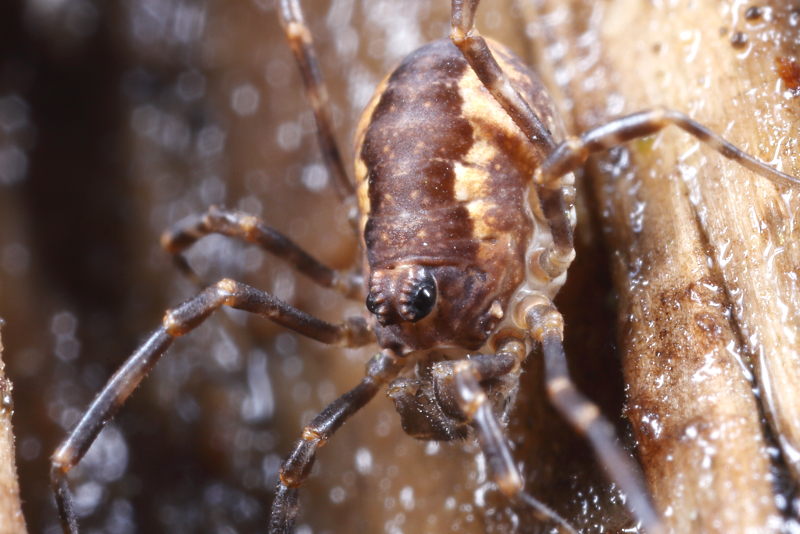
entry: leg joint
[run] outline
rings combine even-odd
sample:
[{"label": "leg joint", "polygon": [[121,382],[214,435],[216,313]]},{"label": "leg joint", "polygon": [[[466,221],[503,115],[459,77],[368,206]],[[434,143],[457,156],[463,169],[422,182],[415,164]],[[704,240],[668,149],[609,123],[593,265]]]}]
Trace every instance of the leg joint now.
[{"label": "leg joint", "polygon": [[233,295],[238,292],[239,284],[235,281],[231,279],[225,278],[216,283],[215,287],[219,295],[223,297],[228,297]]},{"label": "leg joint", "polygon": [[327,442],[327,438],[321,434],[317,429],[312,426],[306,426],[303,430],[302,435],[302,439],[307,442],[314,442],[316,446],[321,447]]},{"label": "leg joint", "polygon": [[550,299],[543,294],[539,293],[534,293],[521,301],[516,307],[514,311],[514,320],[519,328],[528,329],[532,338],[537,342],[541,342],[544,336],[549,333],[556,333],[561,337],[563,333],[563,318]]}]

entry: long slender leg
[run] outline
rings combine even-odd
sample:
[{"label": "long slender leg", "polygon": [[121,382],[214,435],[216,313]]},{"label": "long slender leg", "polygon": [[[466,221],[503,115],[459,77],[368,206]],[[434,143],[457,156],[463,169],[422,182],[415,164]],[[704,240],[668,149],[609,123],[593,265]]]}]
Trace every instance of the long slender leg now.
[{"label": "long slender leg", "polygon": [[299,488],[309,475],[315,459],[317,450],[340,428],[345,421],[370,401],[381,387],[393,379],[404,366],[403,359],[386,350],[377,355],[367,364],[365,376],[358,385],[330,404],[303,429],[302,436],[296,443],[294,448],[281,467],[279,483],[273,504],[269,530],[270,534],[288,534],[292,532],[298,509],[297,502]]},{"label": "long slender leg", "polygon": [[300,70],[306,92],[317,123],[317,136],[325,163],[332,178],[337,192],[342,200],[352,199],[354,192],[353,182],[347,176],[341,155],[334,138],[330,115],[328,94],[313,45],[311,34],[305,21],[298,0],[280,0],[279,12],[281,23]]},{"label": "long slender leg", "polygon": [[656,108],[614,119],[603,125],[590,129],[578,137],[571,137],[560,143],[548,157],[537,172],[534,178],[536,183],[548,188],[555,188],[560,177],[582,165],[591,153],[605,150],[635,139],[652,135],[670,125],[677,126],[728,158],[757,174],[778,184],[789,184],[800,185],[800,178],[786,174],[751,156],[708,128],[682,113],[670,109]]},{"label": "long slender leg", "polygon": [[[564,225],[564,210],[556,205],[546,206],[547,199],[555,199],[560,193],[562,176],[579,168],[591,153],[602,151],[635,139],[652,135],[670,125],[677,126],[728,158],[757,174],[778,184],[800,184],[800,179],[784,173],[749,155],[706,127],[677,111],[661,108],[640,112],[615,119],[603,125],[589,130],[578,137],[570,137],[558,145],[535,173],[534,182],[538,187],[545,214],[553,228]],[[554,277],[564,271],[569,264],[572,253],[572,246],[554,234],[554,249],[540,258],[542,270]]]},{"label": "long slender leg", "polygon": [[306,252],[289,238],[266,224],[261,218],[243,212],[211,206],[205,214],[191,216],[178,223],[162,234],[161,243],[163,248],[174,255],[180,268],[191,273],[180,254],[204,236],[217,233],[259,245],[263,249],[287,262],[297,270],[321,286],[334,289],[349,297],[359,296],[363,288],[361,277],[349,272],[342,272],[332,269],[321,263]]},{"label": "long slender leg", "polygon": [[[555,522],[570,532],[575,534],[575,529],[564,519],[547,506],[523,491],[524,483],[514,463],[505,434],[493,411],[491,403],[486,393],[480,385],[482,381],[502,376],[517,370],[526,356],[526,350],[524,344],[514,338],[501,344],[497,354],[462,360],[455,362],[445,362],[439,369],[437,380],[438,395],[446,405],[450,398],[454,399],[462,415],[475,429],[480,447],[486,459],[491,477],[505,495],[532,508],[545,517]],[[450,368],[452,372],[441,372],[446,368]]]},{"label": "long slender leg", "polygon": [[547,393],[556,408],[575,429],[586,436],[613,481],[617,483],[627,499],[626,504],[649,534],[666,532],[659,515],[652,506],[638,467],[616,441],[616,435],[612,425],[603,417],[597,406],[577,390],[570,377],[563,345],[563,318],[554,305],[545,295],[537,294],[527,298],[520,303],[515,311],[514,316],[520,325],[528,330],[533,340],[541,344],[543,349]]},{"label": "long slender leg", "polygon": [[375,340],[364,319],[360,317],[351,318],[338,325],[328,323],[288,305],[268,293],[229,279],[223,279],[177,307],[166,312],[161,325],[125,362],[111,378],[94,400],[79,422],[51,457],[51,479],[63,527],[65,533],[77,534],[77,525],[70,501],[66,475],[82,458],[106,422],[111,419],[121,406],[176,338],[186,334],[195,328],[220,307],[226,306],[258,314],[306,336],[328,344],[344,346],[362,346]]}]

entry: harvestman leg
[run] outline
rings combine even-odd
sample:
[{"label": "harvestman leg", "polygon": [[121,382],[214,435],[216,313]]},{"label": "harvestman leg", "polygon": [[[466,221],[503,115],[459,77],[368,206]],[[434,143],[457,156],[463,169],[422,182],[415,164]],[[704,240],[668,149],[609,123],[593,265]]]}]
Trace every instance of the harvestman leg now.
[{"label": "harvestman leg", "polygon": [[162,235],[161,242],[163,248],[173,255],[179,268],[193,277],[193,273],[182,257],[181,253],[203,237],[213,233],[221,234],[259,245],[262,249],[286,261],[295,269],[322,287],[332,288],[349,297],[359,297],[364,288],[360,275],[334,270],[321,263],[306,252],[289,238],[263,222],[261,218],[243,212],[211,206],[205,214],[191,216],[176,224]]},{"label": "harvestman leg", "polygon": [[680,112],[661,108],[656,108],[614,119],[603,125],[590,129],[578,137],[569,137],[556,147],[536,173],[535,182],[544,187],[551,188],[558,187],[559,178],[581,166],[591,153],[609,149],[635,139],[650,136],[670,125],[677,126],[720,153],[751,171],[779,184],[800,184],[800,179],[782,172],[751,156],[708,128]]},{"label": "harvestman leg", "polygon": [[281,23],[296,61],[299,67],[308,99],[313,111],[317,125],[317,138],[327,167],[340,198],[351,203],[354,195],[354,188],[346,172],[342,157],[334,138],[329,109],[330,107],[328,93],[314,49],[311,34],[303,16],[302,10],[297,0],[280,0],[279,12]]},{"label": "harvestman leg", "polygon": [[[179,223],[162,236],[162,246],[173,255],[179,269],[192,278],[196,277],[180,253],[202,237],[211,233],[218,233],[256,243],[266,250],[286,260],[302,273],[308,276],[320,285],[336,289],[348,296],[355,296],[361,292],[361,283],[357,276],[334,271],[321,264],[298,247],[292,241],[264,223],[259,218],[239,212],[212,207],[206,214],[194,216]],[[354,189],[345,169],[342,157],[333,134],[328,93],[315,52],[311,35],[297,0],[281,0],[279,7],[280,22],[299,68],[308,100],[313,111],[317,127],[317,139],[328,171],[338,195],[348,208],[351,220],[355,222]]]},{"label": "harvestman leg", "polygon": [[334,401],[315,417],[310,424],[303,429],[302,436],[296,443],[293,450],[281,466],[278,486],[273,504],[269,530],[270,534],[291,534],[298,510],[297,503],[299,488],[309,475],[315,459],[317,450],[343,425],[346,420],[369,402],[381,388],[396,376],[406,363],[402,359],[386,349],[367,362],[365,376],[358,385]]},{"label": "harvestman leg", "polygon": [[374,336],[362,317],[351,318],[340,324],[328,323],[288,305],[268,293],[229,279],[223,279],[177,307],[166,312],[161,326],[130,356],[99,393],[81,419],[55,452],[51,460],[51,479],[64,532],[77,534],[77,524],[68,490],[66,475],[81,459],[107,421],[112,417],[176,338],[189,333],[220,307],[226,306],[261,315],[298,333],[328,344],[355,347],[374,342]]},{"label": "harvestman leg", "polygon": [[612,479],[616,482],[627,499],[626,504],[649,534],[667,532],[660,517],[653,507],[637,466],[627,453],[618,445],[614,428],[602,415],[597,406],[580,392],[570,378],[566,356],[563,345],[563,318],[550,299],[538,293],[529,297],[520,303],[515,311],[514,316],[528,332],[534,342],[541,344],[543,352],[547,394],[559,413],[577,430],[587,438]]},{"label": "harvestman leg", "polygon": [[495,415],[487,394],[481,386],[481,382],[519,372],[520,367],[527,355],[525,344],[517,339],[511,338],[501,342],[496,353],[472,355],[469,359],[439,362],[435,367],[434,372],[438,400],[445,411],[453,413],[453,403],[460,414],[476,431],[480,447],[488,464],[490,476],[504,494],[508,497],[532,508],[574,534],[576,530],[552,509],[524,491],[524,483],[514,463],[507,439],[500,423]]},{"label": "harvestman leg", "polygon": [[[589,130],[578,137],[569,137],[557,146],[535,173],[534,180],[542,198],[544,210],[552,228],[556,223],[554,218],[560,218],[567,220],[566,212],[559,213],[555,210],[548,212],[544,203],[548,192],[561,190],[561,177],[566,174],[575,170],[583,164],[591,153],[605,150],[635,139],[652,135],[670,125],[677,126],[726,157],[741,165],[749,170],[778,184],[800,184],[800,179],[781,172],[744,152],[708,128],[679,112],[667,109],[659,108],[636,113],[612,120],[605,124]],[[552,277],[559,276],[568,266],[558,259],[573,253],[571,243],[568,250],[554,238],[554,253],[541,256],[541,268]]]}]

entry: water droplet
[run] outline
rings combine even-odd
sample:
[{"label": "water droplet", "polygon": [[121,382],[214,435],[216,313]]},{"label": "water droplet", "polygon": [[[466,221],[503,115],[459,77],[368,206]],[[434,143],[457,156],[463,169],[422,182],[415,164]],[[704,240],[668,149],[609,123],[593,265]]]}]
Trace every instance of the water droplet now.
[{"label": "water droplet", "polygon": [[244,84],[237,87],[232,91],[231,98],[231,107],[239,116],[249,116],[255,114],[259,107],[260,95],[256,87],[251,84]]},{"label": "water droplet", "polygon": [[411,486],[404,486],[400,491],[399,498],[401,506],[406,510],[413,510],[415,506],[414,491]]},{"label": "water droplet", "polygon": [[366,448],[362,447],[362,448],[357,449],[355,457],[355,463],[356,469],[359,474],[366,475],[372,472],[373,466],[373,460],[371,452]]},{"label": "water droplet", "polygon": [[301,129],[299,123],[292,121],[288,121],[279,125],[277,131],[277,140],[279,147],[285,151],[291,151],[295,150],[299,147],[301,138]]},{"label": "water droplet", "polygon": [[27,248],[23,245],[19,243],[11,243],[3,248],[0,257],[0,265],[9,275],[16,276],[24,275],[27,270],[30,260],[30,254]]},{"label": "water droplet", "polygon": [[331,501],[335,504],[341,504],[347,498],[347,493],[345,489],[340,486],[334,486],[329,492],[329,497]]},{"label": "water droplet", "polygon": [[190,102],[199,99],[205,94],[206,86],[206,79],[201,73],[195,70],[189,70],[181,74],[178,79],[177,88],[178,95],[185,101]]},{"label": "water droplet", "polygon": [[68,311],[62,311],[55,314],[54,315],[51,320],[51,332],[57,336],[74,336],[78,324],[76,316],[72,313]]},{"label": "water droplet", "polygon": [[27,174],[28,166],[28,157],[17,145],[12,145],[0,148],[0,185],[13,185],[23,180]]},{"label": "water droplet", "polygon": [[301,180],[307,189],[314,192],[319,192],[327,186],[328,182],[328,172],[324,165],[320,164],[313,164],[305,166],[302,173]]}]

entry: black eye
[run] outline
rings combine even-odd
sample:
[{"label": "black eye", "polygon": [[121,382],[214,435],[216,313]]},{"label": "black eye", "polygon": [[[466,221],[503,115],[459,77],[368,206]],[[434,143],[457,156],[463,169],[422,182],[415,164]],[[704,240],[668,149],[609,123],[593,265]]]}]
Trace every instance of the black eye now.
[{"label": "black eye", "polygon": [[425,317],[431,312],[436,301],[436,289],[435,282],[432,276],[429,275],[424,279],[415,287],[408,305],[406,319],[412,322],[418,321]]}]

